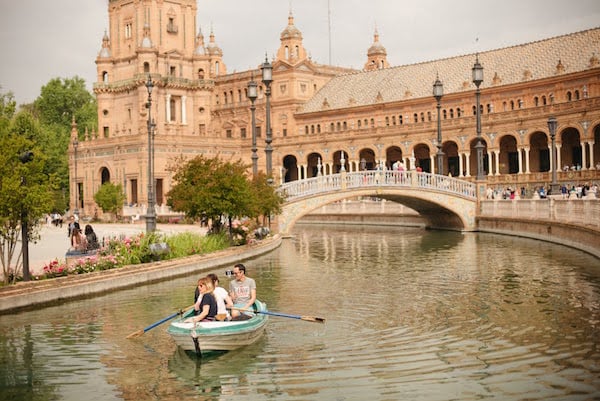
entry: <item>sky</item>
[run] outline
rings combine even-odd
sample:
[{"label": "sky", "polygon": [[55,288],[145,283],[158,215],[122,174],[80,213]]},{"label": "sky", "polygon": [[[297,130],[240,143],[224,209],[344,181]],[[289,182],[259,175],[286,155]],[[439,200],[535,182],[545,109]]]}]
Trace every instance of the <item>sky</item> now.
[{"label": "sky", "polygon": [[[315,62],[359,69],[363,68],[376,28],[380,36],[380,42],[386,48],[388,62],[393,66],[409,64],[506,47],[566,34],[600,26],[600,0],[507,0],[499,1],[479,0],[198,0],[197,22],[207,39],[212,28],[218,46],[222,48],[228,72],[241,71],[257,67],[264,59],[266,53],[271,59],[279,47],[279,35],[286,26],[290,8],[293,13],[296,27],[303,33],[303,45]],[[13,92],[18,104],[31,102],[38,97],[42,86],[54,78],[71,78],[78,76],[84,79],[90,91],[96,79],[95,59],[101,47],[102,38],[108,27],[108,0],[0,0],[0,93]]]}]

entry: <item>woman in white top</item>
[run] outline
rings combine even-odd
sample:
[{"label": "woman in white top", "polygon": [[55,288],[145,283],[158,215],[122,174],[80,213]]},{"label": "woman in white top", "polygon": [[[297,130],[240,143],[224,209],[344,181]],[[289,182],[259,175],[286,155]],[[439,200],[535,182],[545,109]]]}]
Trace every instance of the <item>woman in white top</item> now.
[{"label": "woman in white top", "polygon": [[216,299],[217,303],[217,320],[230,320],[230,314],[228,308],[233,307],[233,303],[231,298],[228,293],[225,289],[219,286],[219,282],[218,278],[216,274],[211,273],[206,276],[213,282],[214,288],[213,293]]}]

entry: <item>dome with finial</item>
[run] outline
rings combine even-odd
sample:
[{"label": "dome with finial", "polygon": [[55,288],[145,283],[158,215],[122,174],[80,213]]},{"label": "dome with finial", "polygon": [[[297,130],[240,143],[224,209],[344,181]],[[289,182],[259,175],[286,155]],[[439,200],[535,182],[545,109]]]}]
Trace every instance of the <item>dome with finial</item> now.
[{"label": "dome with finial", "polygon": [[109,58],[111,57],[110,46],[110,42],[106,30],[105,30],[102,42],[102,47],[99,53],[99,57],[102,58]]},{"label": "dome with finial", "polygon": [[148,24],[149,23],[145,23],[144,28],[144,36],[141,43],[140,47],[145,48],[152,48],[153,46],[152,42],[149,36],[150,32],[150,28]]},{"label": "dome with finial", "polygon": [[367,55],[369,56],[380,55],[387,55],[386,49],[385,48],[379,41],[379,35],[377,30],[376,28],[374,35],[374,43],[369,47]]},{"label": "dome with finial", "polygon": [[214,33],[211,28],[211,31],[209,43],[207,47],[207,51],[209,55],[211,55],[222,56],[223,54],[222,49],[216,45],[215,41],[215,37]]},{"label": "dome with finial", "polygon": [[295,39],[302,39],[302,34],[299,29],[296,28],[294,24],[294,18],[291,11],[288,17],[288,24],[281,34],[280,37],[281,40],[290,39],[294,38]]},{"label": "dome with finial", "polygon": [[200,28],[198,34],[196,37],[196,46],[194,54],[197,55],[205,55],[204,38],[203,34],[202,33]]}]

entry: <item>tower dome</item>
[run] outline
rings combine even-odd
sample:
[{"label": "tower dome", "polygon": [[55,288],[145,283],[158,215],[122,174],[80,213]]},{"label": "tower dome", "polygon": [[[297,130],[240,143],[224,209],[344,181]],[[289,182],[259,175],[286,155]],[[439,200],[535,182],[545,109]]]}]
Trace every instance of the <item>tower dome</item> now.
[{"label": "tower dome", "polygon": [[280,38],[282,41],[290,39],[295,39],[302,40],[302,34],[299,29],[295,27],[294,22],[294,18],[291,12],[290,13],[288,17],[288,24],[285,29],[281,32]]},{"label": "tower dome", "polygon": [[379,39],[379,35],[377,29],[375,29],[374,38],[373,44],[369,48],[367,52],[367,56],[368,60],[364,67],[364,69],[368,71],[386,68],[390,67],[387,61],[387,52],[384,46],[380,43]]}]

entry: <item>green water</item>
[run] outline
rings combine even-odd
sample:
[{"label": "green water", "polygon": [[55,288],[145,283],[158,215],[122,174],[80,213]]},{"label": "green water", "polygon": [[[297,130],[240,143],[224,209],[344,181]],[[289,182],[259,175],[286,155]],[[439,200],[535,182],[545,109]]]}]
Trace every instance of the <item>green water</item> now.
[{"label": "green water", "polygon": [[[297,226],[291,239],[269,255],[247,261],[248,275],[257,280],[259,296],[273,311],[326,318],[325,325],[286,318],[271,317],[264,336],[252,346],[201,361],[177,349],[166,332],[168,322],[131,341],[125,336],[191,304],[197,275],[24,313],[0,316],[0,400],[456,400],[600,400],[600,261],[584,253],[557,245],[520,238],[484,234],[424,231],[419,229]],[[227,285],[223,271],[216,271]]]}]

